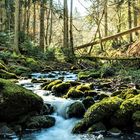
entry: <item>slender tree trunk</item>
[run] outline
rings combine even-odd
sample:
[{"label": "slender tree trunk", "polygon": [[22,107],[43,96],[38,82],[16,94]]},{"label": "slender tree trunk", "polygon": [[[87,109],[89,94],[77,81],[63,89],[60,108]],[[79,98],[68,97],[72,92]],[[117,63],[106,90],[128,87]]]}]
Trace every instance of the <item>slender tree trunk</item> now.
[{"label": "slender tree trunk", "polygon": [[63,40],[63,47],[68,48],[69,46],[68,32],[68,11],[67,0],[64,0],[64,5],[63,16],[64,20],[63,18],[64,22],[64,30],[63,37],[64,35]]},{"label": "slender tree trunk", "polygon": [[15,0],[15,30],[14,43],[14,47],[13,47],[15,52],[18,53],[19,53],[19,46],[18,48],[19,44],[19,0]]},{"label": "slender tree trunk", "polygon": [[22,29],[25,34],[26,30],[27,20],[27,0],[25,0],[24,5],[24,16],[23,29]]},{"label": "slender tree trunk", "polygon": [[30,10],[31,4],[31,0],[28,0],[28,4],[27,17],[27,33],[29,36],[29,29],[30,25],[29,27],[30,21]]},{"label": "slender tree trunk", "polygon": [[45,35],[44,32],[45,34],[44,29],[44,15],[45,11],[44,4],[44,0],[41,0],[40,9],[40,49],[41,47],[44,51],[44,39]]},{"label": "slender tree trunk", "polygon": [[74,47],[73,42],[73,0],[71,0],[70,14],[70,45],[72,53],[74,56],[74,52],[73,45]]},{"label": "slender tree trunk", "polygon": [[[133,0],[133,14],[134,22],[134,26],[135,28],[138,24],[137,23],[138,12],[137,8],[137,4],[136,0]],[[138,34],[138,32],[135,32],[136,37]]]},{"label": "slender tree trunk", "polygon": [[33,12],[34,10],[33,19],[33,38],[35,42],[36,38],[36,1],[34,1],[34,5]]},{"label": "slender tree trunk", "polygon": [[105,17],[104,15],[105,19],[105,36],[109,35],[108,34],[108,10],[107,12],[108,9],[107,8],[108,0],[105,0],[105,8],[104,9],[105,13]]},{"label": "slender tree trunk", "polygon": [[[132,27],[132,21],[131,8],[131,0],[128,0],[128,28],[131,29]],[[129,38],[130,42],[134,41],[133,40],[132,34],[131,32]]]},{"label": "slender tree trunk", "polygon": [[53,14],[53,0],[50,0],[50,7],[49,5],[50,9],[50,27],[49,40],[49,46],[51,44],[52,38],[52,28]]}]

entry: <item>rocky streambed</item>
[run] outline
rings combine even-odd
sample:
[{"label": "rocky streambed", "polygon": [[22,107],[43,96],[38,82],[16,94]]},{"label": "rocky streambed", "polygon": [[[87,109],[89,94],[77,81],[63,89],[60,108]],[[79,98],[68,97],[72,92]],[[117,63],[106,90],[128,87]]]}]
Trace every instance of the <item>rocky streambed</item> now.
[{"label": "rocky streambed", "polygon": [[[140,105],[140,100],[139,91],[134,85],[118,82],[108,79],[89,80],[88,82],[82,81],[77,81],[77,75],[72,73],[63,71],[59,72],[55,71],[45,74],[36,73],[32,74],[32,79],[23,80],[19,80],[18,85],[21,85],[27,89],[33,91],[32,97],[29,101],[25,97],[27,96],[22,96],[21,99],[26,99],[21,106],[17,110],[13,110],[16,116],[8,117],[8,115],[3,116],[5,122],[8,119],[5,116],[11,119],[17,116],[21,117],[20,110],[23,109],[27,114],[22,116],[24,117],[11,120],[16,122],[13,126],[16,127],[16,132],[18,129],[18,137],[13,129],[12,125],[8,126],[8,122],[3,125],[0,130],[4,130],[5,137],[7,132],[12,135],[8,138],[16,139],[31,140],[31,139],[40,140],[60,140],[64,139],[71,140],[99,140],[103,139],[108,140],[115,140],[128,139],[139,140],[140,125],[139,124],[140,119],[139,115]],[[18,96],[9,106],[9,109],[13,105],[17,105],[19,100],[21,105],[22,101]],[[24,104],[28,104],[30,108],[26,112]],[[4,89],[4,82],[1,82],[1,89]],[[1,104],[5,101],[3,96],[1,99]],[[17,92],[19,93],[24,92],[22,88]],[[10,92],[13,92],[16,88],[10,89]],[[5,90],[1,90],[3,95],[5,94]],[[17,123],[16,120],[23,121]],[[13,99],[11,96],[8,100]],[[37,104],[38,105],[33,101],[37,100]],[[13,83],[10,87],[14,87]],[[4,115],[0,112],[0,116]],[[20,127],[22,123],[24,127]],[[20,130],[24,128],[24,131]],[[41,108],[43,105],[43,109]]]}]

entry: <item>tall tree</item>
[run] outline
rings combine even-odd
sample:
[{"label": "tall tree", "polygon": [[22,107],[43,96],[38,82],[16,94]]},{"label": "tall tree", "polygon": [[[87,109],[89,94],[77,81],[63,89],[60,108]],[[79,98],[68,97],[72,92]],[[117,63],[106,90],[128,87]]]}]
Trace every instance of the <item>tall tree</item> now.
[{"label": "tall tree", "polygon": [[[132,4],[132,0],[128,0],[128,28],[131,29],[132,27],[132,17],[131,13],[133,12],[131,10],[132,6],[131,8]],[[132,42],[133,41],[132,34],[131,32],[129,38],[130,42]]]},{"label": "tall tree", "polygon": [[13,47],[15,52],[18,53],[19,53],[19,0],[15,0],[15,27],[14,25],[15,29],[15,30],[14,34],[15,32],[14,39],[14,47]]},{"label": "tall tree", "polygon": [[74,54],[73,41],[73,0],[71,0],[70,9],[70,45],[72,53],[73,54]]},{"label": "tall tree", "polygon": [[64,20],[63,18],[64,24],[63,37],[63,47],[68,48],[69,46],[68,32],[68,9],[67,0],[64,0],[64,5],[63,16]]},{"label": "tall tree", "polygon": [[44,49],[44,39],[45,35],[44,28],[44,18],[45,10],[44,3],[45,5],[45,0],[41,0],[40,3],[40,48]]}]

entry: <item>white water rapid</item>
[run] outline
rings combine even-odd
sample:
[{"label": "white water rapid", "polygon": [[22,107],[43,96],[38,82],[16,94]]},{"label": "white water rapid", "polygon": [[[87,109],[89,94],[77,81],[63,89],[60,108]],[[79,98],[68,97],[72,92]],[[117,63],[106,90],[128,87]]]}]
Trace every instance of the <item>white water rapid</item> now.
[{"label": "white water rapid", "polygon": [[[30,90],[31,90],[36,94],[37,94],[43,98],[44,102],[51,104],[55,109],[55,113],[54,113],[50,116],[53,116],[56,120],[55,126],[52,127],[48,129],[43,129],[39,131],[34,132],[29,134],[25,134],[22,139],[23,140],[98,140],[96,139],[101,140],[103,139],[102,135],[100,135],[97,137],[96,138],[93,134],[89,139],[89,136],[83,135],[74,135],[71,133],[72,129],[74,126],[79,120],[74,118],[68,119],[67,118],[67,114],[66,112],[68,107],[74,102],[75,102],[74,100],[59,98],[60,97],[56,97],[50,94],[48,94],[48,91],[42,90],[40,88],[41,83],[31,83],[31,80],[20,80],[18,84],[19,84]],[[68,73],[64,78],[65,81],[70,80],[74,80],[76,79],[76,75],[75,75]],[[42,75],[37,73],[38,74],[33,74],[34,79],[35,78],[39,78],[43,76]]]}]

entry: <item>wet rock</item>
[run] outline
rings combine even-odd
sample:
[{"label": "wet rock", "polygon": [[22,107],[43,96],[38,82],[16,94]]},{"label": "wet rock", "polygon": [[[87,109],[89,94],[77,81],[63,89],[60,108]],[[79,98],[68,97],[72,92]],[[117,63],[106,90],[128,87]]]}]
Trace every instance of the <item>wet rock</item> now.
[{"label": "wet rock", "polygon": [[87,132],[92,133],[97,131],[101,132],[105,132],[106,131],[106,127],[105,126],[102,122],[100,122],[93,124],[87,131]]},{"label": "wet rock", "polygon": [[55,118],[48,116],[45,115],[41,116],[35,116],[30,118],[26,123],[26,128],[31,129],[36,129],[47,128],[51,127],[55,125]]},{"label": "wet rock", "polygon": [[41,114],[46,115],[52,114],[54,111],[53,105],[52,107],[50,104],[44,104],[42,110],[41,109]]},{"label": "wet rock", "polygon": [[71,104],[68,109],[67,114],[69,118],[75,117],[76,118],[82,118],[85,112],[85,108],[83,104],[80,102],[76,102],[72,104]]},{"label": "wet rock", "polygon": [[99,93],[98,100],[103,100],[101,99],[107,98],[110,96],[104,93],[101,93],[100,95]]},{"label": "wet rock", "polygon": [[92,105],[95,103],[93,98],[89,96],[87,97],[84,99],[83,99],[82,103],[83,103],[86,109],[87,109]]},{"label": "wet rock", "polygon": [[0,125],[0,137],[5,138],[13,138],[11,137],[16,136],[15,132],[11,129],[5,124],[6,125]]},{"label": "wet rock", "polygon": [[42,109],[43,103],[43,102],[42,98],[30,91],[10,81],[2,79],[0,79],[1,94],[0,95],[0,120],[3,121],[9,122],[12,121],[17,121],[19,117],[23,115],[33,111],[38,112]]},{"label": "wet rock", "polygon": [[85,91],[84,95],[85,97],[89,96],[94,97],[98,95],[98,91],[92,90],[87,90],[89,91]]},{"label": "wet rock", "polygon": [[94,124],[98,122],[103,122],[105,119],[107,123],[108,121],[109,123],[109,118],[118,110],[123,100],[117,97],[109,97],[111,98],[107,98],[102,100],[101,101],[94,104],[87,110],[82,121],[75,125],[74,129],[73,129],[75,133],[78,132],[78,133],[80,132],[82,133],[84,128],[84,132],[85,131],[89,128]]},{"label": "wet rock", "polygon": [[78,90],[73,87],[71,88],[70,88],[65,97],[68,98],[74,98],[72,99],[80,98],[84,96],[84,93],[82,91]]},{"label": "wet rock", "polygon": [[62,96],[67,93],[67,92],[71,86],[71,84],[66,82],[61,82],[63,83],[58,83],[60,84],[54,85],[52,88],[53,93],[54,91],[54,95],[59,97]]},{"label": "wet rock", "polygon": [[133,112],[132,119],[134,123],[133,128],[134,132],[140,133],[140,111],[136,111],[134,114]]},{"label": "wet rock", "polygon": [[82,85],[79,85],[75,88],[78,90],[82,91],[83,92],[87,90],[90,90],[91,89],[91,85],[89,84],[80,84]]},{"label": "wet rock", "polygon": [[58,84],[62,83],[62,80],[55,80],[53,81],[47,85],[48,86],[44,89],[48,90],[51,90],[52,87]]},{"label": "wet rock", "polygon": [[121,134],[121,130],[119,130],[119,129],[114,127],[114,128],[111,129],[107,132],[113,136],[119,136]]}]

